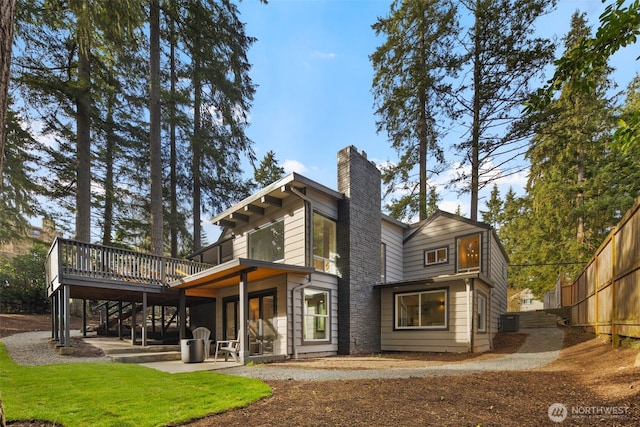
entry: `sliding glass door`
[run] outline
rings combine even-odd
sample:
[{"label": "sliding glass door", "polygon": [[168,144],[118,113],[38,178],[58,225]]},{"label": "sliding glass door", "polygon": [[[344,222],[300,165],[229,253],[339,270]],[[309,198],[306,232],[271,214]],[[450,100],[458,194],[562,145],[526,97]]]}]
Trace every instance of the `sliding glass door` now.
[{"label": "sliding glass door", "polygon": [[[277,335],[277,329],[275,324],[276,304],[276,289],[257,293],[251,293],[249,296],[249,355],[265,355],[274,354]],[[237,336],[239,322],[239,302],[238,297],[233,297],[224,300],[224,327],[226,335],[226,340]]]}]

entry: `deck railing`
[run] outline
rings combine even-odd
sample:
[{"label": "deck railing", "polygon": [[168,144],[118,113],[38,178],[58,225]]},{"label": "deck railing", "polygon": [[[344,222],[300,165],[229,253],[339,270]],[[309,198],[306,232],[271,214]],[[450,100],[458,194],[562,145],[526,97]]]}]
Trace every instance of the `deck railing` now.
[{"label": "deck railing", "polygon": [[63,281],[64,276],[79,276],[99,279],[165,286],[173,281],[199,272],[208,269],[212,265],[207,264],[137,252],[129,250],[75,241],[57,237],[48,254],[46,267],[48,284],[54,281]]}]

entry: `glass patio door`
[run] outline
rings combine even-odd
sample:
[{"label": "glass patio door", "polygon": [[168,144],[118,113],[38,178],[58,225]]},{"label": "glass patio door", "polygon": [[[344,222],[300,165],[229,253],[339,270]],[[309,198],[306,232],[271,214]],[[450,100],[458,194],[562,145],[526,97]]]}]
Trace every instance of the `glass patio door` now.
[{"label": "glass patio door", "polygon": [[[275,325],[275,291],[270,291],[266,293],[254,294],[249,295],[249,355],[263,355],[274,354],[277,331]],[[239,323],[239,302],[237,297],[225,300],[224,305],[224,321],[225,339],[236,339]]]},{"label": "glass patio door", "polygon": [[274,344],[277,333],[274,325],[275,311],[275,297],[272,293],[249,298],[249,339],[250,355],[256,355],[273,354],[274,350]]}]

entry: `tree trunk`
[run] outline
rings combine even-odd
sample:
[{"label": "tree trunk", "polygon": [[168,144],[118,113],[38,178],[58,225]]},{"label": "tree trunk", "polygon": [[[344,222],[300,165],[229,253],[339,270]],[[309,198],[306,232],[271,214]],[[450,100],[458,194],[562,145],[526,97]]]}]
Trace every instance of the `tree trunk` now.
[{"label": "tree trunk", "polygon": [[474,56],[473,73],[473,85],[474,89],[473,102],[473,118],[472,129],[471,152],[471,184],[470,191],[471,195],[470,212],[470,219],[474,221],[478,220],[479,177],[480,123],[480,114],[481,102],[480,95],[482,82],[480,53],[482,48],[480,43],[481,31],[481,25],[480,6],[477,4],[475,12]]},{"label": "tree trunk", "polygon": [[202,88],[200,73],[199,59],[194,59],[193,83],[194,89],[194,127],[192,147],[193,154],[192,167],[193,193],[193,227],[194,250],[198,251],[201,247],[202,238],[201,219],[201,182],[200,178],[201,140],[200,136],[201,132],[201,106],[202,98],[201,94]]},{"label": "tree trunk", "polygon": [[584,151],[580,147],[578,154],[577,177],[577,181],[578,191],[576,197],[576,208],[579,213],[578,217],[577,232],[577,242],[581,247],[584,243],[584,216],[583,212],[584,196],[584,190],[583,188],[585,179],[584,166]]},{"label": "tree trunk", "polygon": [[82,242],[90,242],[91,238],[91,132],[91,66],[89,57],[91,45],[88,33],[84,35],[81,29],[89,27],[87,4],[80,11],[78,18],[78,33],[77,37],[78,45],[78,94],[76,98],[77,156],[76,211],[76,239]]},{"label": "tree trunk", "polygon": [[175,61],[175,27],[173,17],[170,17],[170,97],[171,95],[170,107],[170,188],[169,192],[170,196],[170,212],[171,217],[170,224],[170,249],[172,257],[177,258],[178,254],[178,222],[177,199],[177,165],[176,132],[176,85],[177,79]]},{"label": "tree trunk", "polygon": [[105,170],[104,188],[105,194],[103,224],[103,232],[102,245],[109,246],[112,242],[113,216],[114,192],[114,156],[116,141],[115,143],[113,112],[113,96],[109,95],[107,107],[105,146]]},{"label": "tree trunk", "polygon": [[3,189],[3,177],[4,155],[6,140],[6,121],[8,105],[8,89],[10,78],[10,69],[14,28],[13,23],[15,8],[15,0],[3,0],[0,5],[0,193]]},{"label": "tree trunk", "polygon": [[151,181],[151,250],[154,255],[163,256],[163,215],[162,182],[161,135],[160,78],[160,7],[159,0],[151,0],[150,11],[150,127],[150,159]]}]

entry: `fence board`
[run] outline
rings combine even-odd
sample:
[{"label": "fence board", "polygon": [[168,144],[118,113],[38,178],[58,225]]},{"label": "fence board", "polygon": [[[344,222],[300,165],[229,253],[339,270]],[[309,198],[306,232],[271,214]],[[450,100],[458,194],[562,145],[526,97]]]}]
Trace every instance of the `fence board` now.
[{"label": "fence board", "polygon": [[570,285],[563,284],[561,279],[556,282],[556,292],[560,293],[562,307],[571,307],[571,324],[576,325],[593,327],[597,333],[619,335],[640,338],[640,266],[640,197],[635,204],[612,231],[582,272]]}]

